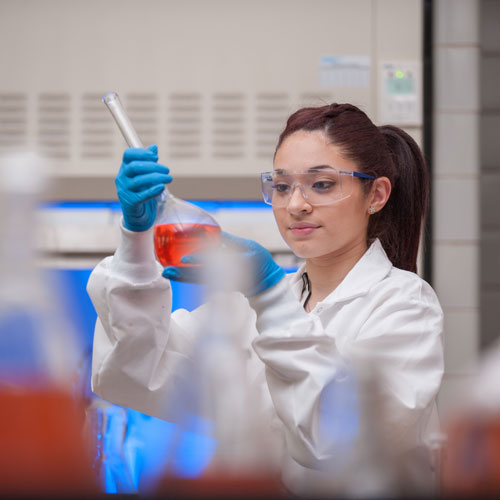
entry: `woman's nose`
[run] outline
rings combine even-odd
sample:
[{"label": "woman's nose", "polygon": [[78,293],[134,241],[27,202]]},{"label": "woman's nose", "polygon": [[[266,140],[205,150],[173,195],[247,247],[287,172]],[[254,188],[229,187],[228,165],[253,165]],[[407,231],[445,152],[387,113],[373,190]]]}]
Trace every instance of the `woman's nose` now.
[{"label": "woman's nose", "polygon": [[287,205],[287,210],[291,213],[295,213],[306,212],[311,211],[312,207],[305,197],[302,188],[298,183],[292,189]]}]

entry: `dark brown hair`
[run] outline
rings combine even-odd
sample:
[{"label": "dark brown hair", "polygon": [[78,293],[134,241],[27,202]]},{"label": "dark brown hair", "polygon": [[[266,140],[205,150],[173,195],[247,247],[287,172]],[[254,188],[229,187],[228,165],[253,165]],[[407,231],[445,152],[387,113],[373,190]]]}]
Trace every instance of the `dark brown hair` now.
[{"label": "dark brown hair", "polygon": [[[392,263],[396,267],[413,272],[417,272],[417,258],[422,224],[425,217],[428,203],[429,191],[427,168],[421,150],[411,136],[398,127],[387,125],[377,127],[362,110],[352,104],[333,104],[325,106],[302,108],[290,116],[284,129],[279,138],[276,152],[287,137],[299,130],[311,131],[322,130],[331,142],[340,148],[344,157],[356,163],[357,170],[378,177],[386,176],[390,181],[393,189],[388,201],[382,210],[370,217],[367,238],[369,244],[378,238]],[[363,180],[367,193],[373,181]]]}]

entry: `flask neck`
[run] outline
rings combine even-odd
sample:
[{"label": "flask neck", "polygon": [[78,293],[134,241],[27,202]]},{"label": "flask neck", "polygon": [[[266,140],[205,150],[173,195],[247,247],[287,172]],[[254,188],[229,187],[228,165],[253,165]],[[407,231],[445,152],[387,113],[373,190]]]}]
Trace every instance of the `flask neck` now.
[{"label": "flask neck", "polygon": [[178,198],[168,192],[163,191],[159,197],[158,202],[157,215],[155,221],[155,225],[162,224],[191,224],[210,225],[219,227],[217,221],[206,211],[192,203]]}]

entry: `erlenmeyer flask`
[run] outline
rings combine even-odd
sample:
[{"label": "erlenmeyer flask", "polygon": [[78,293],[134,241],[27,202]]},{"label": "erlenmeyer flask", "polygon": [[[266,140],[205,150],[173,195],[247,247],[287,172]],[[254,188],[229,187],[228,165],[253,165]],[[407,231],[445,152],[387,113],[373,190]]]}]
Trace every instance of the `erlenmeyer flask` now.
[{"label": "erlenmeyer flask", "polygon": [[[154,226],[154,244],[156,257],[163,266],[173,265],[178,266],[189,266],[190,264],[181,263],[180,259],[184,255],[198,252],[208,245],[218,244],[220,237],[220,227],[213,217],[205,211],[195,205],[182,200],[172,195],[166,187],[158,198],[157,214]],[[126,113],[116,92],[110,92],[103,97],[103,101],[109,109],[129,147],[143,148],[144,146]]]}]

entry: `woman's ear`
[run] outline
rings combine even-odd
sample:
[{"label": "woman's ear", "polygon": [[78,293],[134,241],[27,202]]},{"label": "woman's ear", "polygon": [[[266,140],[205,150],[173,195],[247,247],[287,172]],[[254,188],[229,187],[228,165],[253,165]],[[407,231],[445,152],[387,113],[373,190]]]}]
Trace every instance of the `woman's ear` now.
[{"label": "woman's ear", "polygon": [[390,195],[392,186],[390,180],[386,177],[377,177],[373,182],[369,197],[369,213],[372,214],[379,212],[384,207],[388,200]]}]

